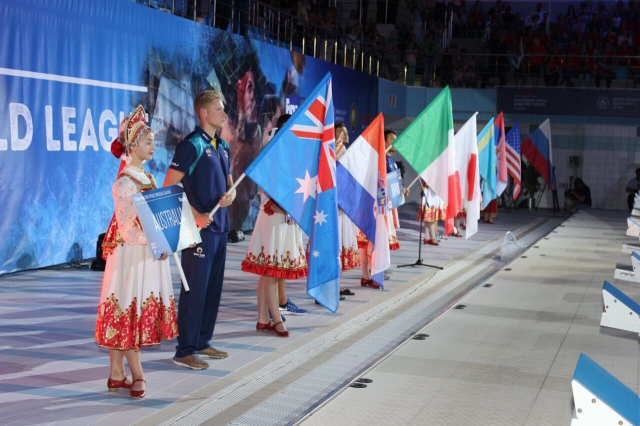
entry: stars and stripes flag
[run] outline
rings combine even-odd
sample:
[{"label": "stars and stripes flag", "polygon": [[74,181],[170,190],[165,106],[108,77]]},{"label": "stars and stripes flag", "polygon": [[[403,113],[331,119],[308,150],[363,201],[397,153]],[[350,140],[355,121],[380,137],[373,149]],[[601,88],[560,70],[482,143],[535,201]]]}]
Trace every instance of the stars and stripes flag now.
[{"label": "stars and stripes flag", "polygon": [[519,125],[517,121],[506,136],[506,152],[508,172],[510,176],[514,179],[513,198],[515,200],[521,191],[521,149],[520,142],[521,144]]},{"label": "stars and stripes flag", "polygon": [[328,73],[302,104],[248,167],[244,172],[291,216],[309,237],[307,291],[308,295],[333,312],[337,310],[339,303],[340,254],[336,179],[336,163],[334,129],[334,114],[331,73]]}]

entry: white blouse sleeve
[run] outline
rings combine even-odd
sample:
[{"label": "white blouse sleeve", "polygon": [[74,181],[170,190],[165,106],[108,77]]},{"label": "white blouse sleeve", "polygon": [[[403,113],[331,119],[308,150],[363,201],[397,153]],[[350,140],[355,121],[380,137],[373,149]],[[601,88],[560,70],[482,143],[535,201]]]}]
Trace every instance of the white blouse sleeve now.
[{"label": "white blouse sleeve", "polygon": [[137,213],[130,195],[137,193],[137,185],[130,179],[126,177],[122,177],[117,179],[113,186],[112,191],[115,204],[115,214],[119,232],[122,238],[127,244],[138,245],[145,245],[147,242],[137,217]]}]

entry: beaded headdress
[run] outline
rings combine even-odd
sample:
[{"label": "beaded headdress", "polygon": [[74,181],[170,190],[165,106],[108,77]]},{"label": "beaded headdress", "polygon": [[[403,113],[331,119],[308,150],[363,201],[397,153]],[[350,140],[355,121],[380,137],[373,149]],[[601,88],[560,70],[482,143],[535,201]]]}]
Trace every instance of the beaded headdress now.
[{"label": "beaded headdress", "polygon": [[151,129],[146,122],[146,115],[144,109],[141,105],[138,105],[130,115],[124,118],[120,125],[119,132],[120,137],[113,141],[111,145],[111,153],[119,159],[123,153],[128,154],[131,146],[136,146],[141,137]]}]

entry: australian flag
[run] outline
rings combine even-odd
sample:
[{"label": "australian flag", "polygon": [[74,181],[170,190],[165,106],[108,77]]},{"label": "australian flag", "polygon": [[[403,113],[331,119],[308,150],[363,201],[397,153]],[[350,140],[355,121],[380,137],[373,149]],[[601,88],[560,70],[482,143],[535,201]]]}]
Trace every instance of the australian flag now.
[{"label": "australian flag", "polygon": [[336,181],[335,176],[336,166],[333,99],[331,73],[325,77],[244,172],[292,217],[309,237],[307,291],[308,295],[333,312],[337,310],[339,303],[340,254]]}]

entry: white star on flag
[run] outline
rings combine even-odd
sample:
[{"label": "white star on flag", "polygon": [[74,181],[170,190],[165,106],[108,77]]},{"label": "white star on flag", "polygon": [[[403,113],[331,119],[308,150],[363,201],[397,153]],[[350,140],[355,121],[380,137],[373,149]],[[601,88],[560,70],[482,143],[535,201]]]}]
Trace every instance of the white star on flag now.
[{"label": "white star on flag", "polygon": [[317,258],[318,257],[320,256],[319,250],[318,252],[317,250],[313,252],[313,257]]},{"label": "white star on flag", "polygon": [[326,219],[327,215],[325,215],[323,211],[317,212],[316,210],[316,214],[314,217],[316,225],[317,223],[320,227],[323,223],[325,223],[328,221]]},{"label": "white star on flag", "polygon": [[317,176],[312,178],[311,178],[309,174],[306,170],[304,179],[296,178],[301,187],[295,192],[303,194],[304,198],[305,203],[310,196],[315,199],[316,191],[316,186]]}]

